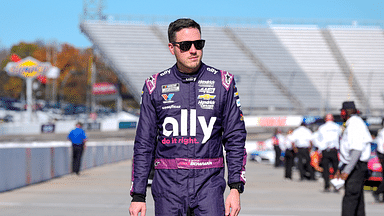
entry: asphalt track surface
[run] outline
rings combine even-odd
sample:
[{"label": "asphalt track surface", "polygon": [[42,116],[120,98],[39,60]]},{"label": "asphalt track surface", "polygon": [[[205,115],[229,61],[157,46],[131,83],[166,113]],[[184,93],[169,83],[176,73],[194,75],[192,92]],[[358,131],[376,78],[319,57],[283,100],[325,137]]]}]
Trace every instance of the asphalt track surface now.
[{"label": "asphalt track surface", "polygon": [[[13,216],[45,216],[68,216],[92,216],[129,215],[128,210],[131,198],[129,194],[131,174],[131,160],[127,160],[85,170],[79,176],[71,174],[60,177],[44,182],[13,190],[0,193],[0,215]],[[239,215],[244,216],[325,216],[341,215],[341,203],[344,192],[342,188],[339,193],[322,193],[323,183],[321,178],[316,181],[299,181],[299,172],[294,169],[292,182],[283,180],[284,168],[275,168],[269,164],[248,161],[246,168],[247,183],[245,187],[245,191],[241,196],[242,209]],[[28,143],[32,141],[66,141],[66,134],[44,134],[40,135],[14,136],[0,136],[0,143],[13,142]],[[95,131],[87,132],[89,141],[106,140],[132,140],[135,133],[134,129],[103,133]],[[375,203],[370,191],[365,191],[366,216],[382,216],[384,211],[384,204]],[[248,134],[248,140],[265,140],[271,133],[254,131]],[[147,216],[154,216],[154,204],[149,187],[147,193]],[[225,193],[228,194],[228,187]]]},{"label": "asphalt track surface", "polygon": [[[131,160],[128,160],[102,166],[83,171],[79,176],[71,174],[40,183],[6,192],[0,193],[0,215],[16,216],[59,216],[108,216],[129,215],[128,210],[131,199],[129,195],[131,166]],[[341,202],[344,191],[342,190],[338,193],[322,193],[322,180],[314,182],[306,181],[302,182],[298,181],[298,172],[294,171],[293,181],[284,181],[282,168],[275,168],[271,165],[248,161],[247,166],[247,182],[245,191],[241,196],[242,209],[239,216],[325,216],[341,215]],[[370,192],[366,190],[365,195],[366,212],[368,216],[382,216],[384,211],[384,204],[375,204]],[[154,206],[149,187],[147,193],[147,216],[154,216]]]}]

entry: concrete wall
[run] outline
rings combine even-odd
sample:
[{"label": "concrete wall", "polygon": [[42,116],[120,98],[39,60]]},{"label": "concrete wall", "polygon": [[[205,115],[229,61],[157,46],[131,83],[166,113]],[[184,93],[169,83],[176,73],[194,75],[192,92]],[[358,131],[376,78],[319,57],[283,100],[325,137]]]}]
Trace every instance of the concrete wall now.
[{"label": "concrete wall", "polygon": [[[41,143],[23,144],[11,143],[0,145],[0,192],[6,191],[51,179],[57,177],[71,173],[72,152],[70,142],[52,142],[50,143]],[[82,161],[81,170],[87,169],[109,163],[117,162],[122,160],[131,159],[133,154],[133,141],[120,141],[118,142],[88,142],[86,149],[83,154]]]}]

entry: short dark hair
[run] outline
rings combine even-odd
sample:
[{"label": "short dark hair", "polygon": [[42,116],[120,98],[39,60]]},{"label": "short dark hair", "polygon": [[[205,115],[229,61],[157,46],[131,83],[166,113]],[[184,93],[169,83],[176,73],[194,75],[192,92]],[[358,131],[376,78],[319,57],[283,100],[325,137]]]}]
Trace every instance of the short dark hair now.
[{"label": "short dark hair", "polygon": [[199,24],[193,20],[189,18],[181,18],[169,24],[168,31],[168,39],[170,43],[175,42],[176,34],[179,31],[185,28],[195,28],[199,30],[199,31],[201,35],[201,28]]}]

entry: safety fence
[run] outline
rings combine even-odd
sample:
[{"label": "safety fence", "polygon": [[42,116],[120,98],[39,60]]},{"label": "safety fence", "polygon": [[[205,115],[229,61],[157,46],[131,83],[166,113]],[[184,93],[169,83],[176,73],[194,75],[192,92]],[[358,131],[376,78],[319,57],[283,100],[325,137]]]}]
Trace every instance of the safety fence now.
[{"label": "safety fence", "polygon": [[[9,143],[0,145],[0,192],[6,191],[45,181],[71,173],[72,167],[72,155],[71,144],[68,142],[50,142],[48,143],[41,143],[21,144]],[[87,169],[132,158],[133,152],[133,141],[111,141],[107,142],[88,142],[82,158],[81,170]]]}]

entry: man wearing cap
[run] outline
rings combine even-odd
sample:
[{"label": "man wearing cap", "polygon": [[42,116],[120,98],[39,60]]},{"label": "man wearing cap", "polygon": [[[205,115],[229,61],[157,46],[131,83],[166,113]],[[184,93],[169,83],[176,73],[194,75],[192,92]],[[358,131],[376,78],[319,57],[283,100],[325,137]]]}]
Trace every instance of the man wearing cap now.
[{"label": "man wearing cap", "polygon": [[364,186],[365,174],[367,170],[367,162],[370,156],[371,152],[370,142],[373,140],[367,126],[359,115],[358,117],[358,112],[353,101],[347,101],[342,103],[341,116],[345,123],[345,128],[342,134],[342,137],[340,141],[340,161],[342,164],[336,175],[345,181],[345,193],[342,202],[342,216],[356,216],[365,215],[364,193],[363,188]]},{"label": "man wearing cap", "polygon": [[334,119],[333,114],[327,114],[325,117],[325,123],[319,127],[318,132],[317,141],[322,144],[318,146],[320,151],[322,155],[322,159],[321,163],[323,168],[324,188],[324,192],[329,192],[330,190],[329,169],[329,165],[332,164],[333,172],[336,173],[338,169],[338,164],[339,162],[338,157],[339,141],[341,133],[341,127],[333,121]]},{"label": "man wearing cap", "polygon": [[[298,158],[298,166],[300,173],[300,180],[304,180],[306,176],[306,171],[310,172],[310,177],[309,175],[310,180],[315,180],[313,167],[310,164],[311,159],[310,158],[310,152],[312,148],[312,140],[313,134],[312,136],[312,131],[307,128],[305,123],[304,120],[300,127],[294,130],[290,139],[292,140],[293,148]],[[303,163],[304,161],[305,159],[305,164]]]}]

